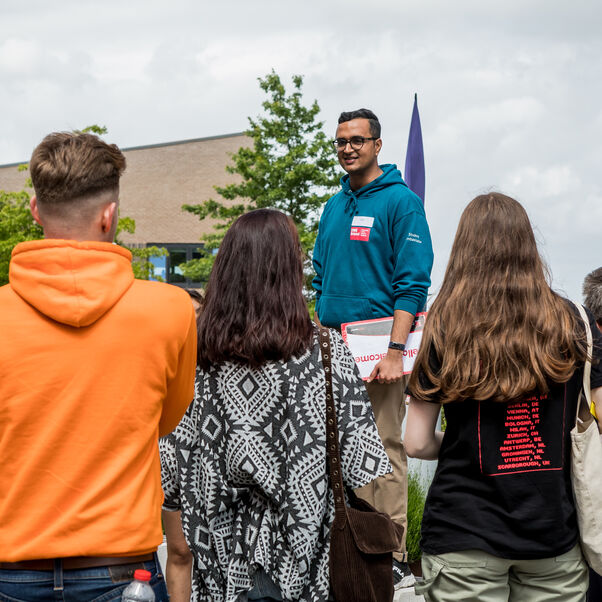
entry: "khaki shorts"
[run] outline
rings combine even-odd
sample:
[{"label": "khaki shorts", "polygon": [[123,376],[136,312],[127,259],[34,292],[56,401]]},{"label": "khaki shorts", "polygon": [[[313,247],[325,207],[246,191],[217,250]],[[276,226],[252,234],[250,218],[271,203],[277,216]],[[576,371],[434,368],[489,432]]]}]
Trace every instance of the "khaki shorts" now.
[{"label": "khaki shorts", "polygon": [[572,550],[558,557],[533,560],[514,560],[500,558],[479,550],[471,550],[434,555],[423,554],[422,565],[424,581],[416,585],[415,593],[424,595],[427,602],[500,602],[504,601],[515,602],[585,602],[588,585],[588,570],[580,549],[577,544]]}]

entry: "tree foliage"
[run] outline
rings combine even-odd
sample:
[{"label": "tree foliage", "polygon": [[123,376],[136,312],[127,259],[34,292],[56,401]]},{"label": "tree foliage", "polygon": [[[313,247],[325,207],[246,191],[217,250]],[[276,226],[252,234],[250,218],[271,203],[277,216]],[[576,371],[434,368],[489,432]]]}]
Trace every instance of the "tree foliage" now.
[{"label": "tree foliage", "polygon": [[101,136],[107,133],[109,129],[105,126],[100,126],[96,124],[92,124],[92,125],[86,127],[81,130],[81,133],[90,133],[95,134],[99,136]]},{"label": "tree foliage", "polygon": [[154,280],[163,281],[163,278],[154,274],[154,265],[151,261],[151,257],[163,256],[168,254],[166,248],[153,246],[149,247],[141,247],[129,246],[120,239],[120,234],[123,232],[134,234],[136,228],[135,219],[128,217],[119,217],[118,224],[116,231],[115,243],[126,248],[132,253],[132,267],[135,279],[148,280],[152,277]]},{"label": "tree foliage", "polygon": [[43,232],[41,228],[32,218],[29,207],[30,194],[24,190],[20,192],[6,192],[0,190],[0,285],[8,283],[8,273],[12,250],[17,243],[42,238]]},{"label": "tree foliage", "polygon": [[[43,230],[33,219],[29,207],[32,185],[31,178],[27,178],[25,185],[26,189],[18,192],[11,192],[0,190],[0,285],[8,284],[8,272],[12,249],[21,242],[43,238]],[[116,243],[129,249],[133,256],[132,267],[136,278],[148,280],[153,274],[153,265],[150,261],[150,257],[167,254],[166,249],[154,247],[143,248],[130,247],[119,240],[119,232],[135,233],[135,221],[128,217],[120,217],[117,229]],[[107,133],[107,127],[94,124],[85,128],[81,132],[102,135]],[[19,172],[28,170],[28,164],[23,164],[18,167]]]},{"label": "tree foliage", "polygon": [[198,216],[202,220],[208,217],[217,218],[219,222],[214,231],[201,239],[205,245],[203,257],[188,262],[183,267],[183,275],[196,281],[206,281],[213,263],[212,250],[218,248],[226,231],[237,217],[250,210],[261,208],[279,209],[291,217],[299,230],[303,250],[307,253],[313,248],[318,227],[319,211],[338,183],[336,172],[337,161],[330,142],[323,130],[323,122],[318,120],[320,109],[316,100],[308,107],[302,103],[303,76],[292,76],[292,93],[288,94],[279,76],[273,71],[257,81],[268,97],[262,104],[263,114],[255,118],[249,118],[249,129],[244,133],[252,139],[253,147],[241,147],[232,157],[232,164],[225,168],[228,173],[240,176],[240,181],[221,187],[216,185],[215,190],[224,201],[238,201],[234,204],[210,199],[196,205],[183,205],[183,209]]}]

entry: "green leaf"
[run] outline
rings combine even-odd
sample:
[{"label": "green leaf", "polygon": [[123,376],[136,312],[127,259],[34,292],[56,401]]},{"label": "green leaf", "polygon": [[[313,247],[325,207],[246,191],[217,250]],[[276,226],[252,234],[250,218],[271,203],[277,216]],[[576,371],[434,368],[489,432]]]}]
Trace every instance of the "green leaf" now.
[{"label": "green leaf", "polygon": [[[323,122],[318,119],[320,108],[315,99],[308,108],[303,103],[302,90],[303,78],[300,74],[292,77],[293,92],[288,94],[280,76],[273,71],[257,81],[267,97],[262,104],[264,110],[261,115],[248,118],[249,127],[245,134],[254,141],[252,147],[243,147],[231,156],[232,163],[225,168],[228,173],[238,175],[240,180],[234,183],[214,188],[223,201],[208,199],[196,205],[184,205],[183,209],[198,216],[201,220],[210,218],[219,220],[213,234],[202,237],[206,250],[217,248],[227,229],[241,213],[260,208],[274,208],[287,213],[293,220],[299,230],[302,247],[307,254],[312,247],[317,233],[319,211],[338,186],[337,161],[327,135],[323,130]],[[214,259],[212,254],[184,265],[183,269],[186,275],[197,280],[206,280]],[[310,259],[306,261],[307,282],[311,283],[312,272]],[[305,289],[309,298],[313,295],[309,283]],[[222,201],[239,202],[234,204]]]},{"label": "green leaf", "polygon": [[0,191],[0,285],[8,284],[9,266],[12,250],[18,243],[31,240],[43,238],[43,230],[33,219],[29,207],[29,195],[28,191],[12,192]]},{"label": "green leaf", "polygon": [[154,274],[154,265],[150,260],[151,257],[164,256],[168,254],[168,251],[162,247],[150,246],[152,247],[127,247],[132,254],[132,268],[136,279],[149,280],[151,277],[158,281],[163,281],[163,278]]},{"label": "green leaf", "polygon": [[94,124],[91,125],[86,127],[81,130],[81,133],[92,133],[98,135],[102,135],[107,134],[108,130],[106,126],[101,126]]}]

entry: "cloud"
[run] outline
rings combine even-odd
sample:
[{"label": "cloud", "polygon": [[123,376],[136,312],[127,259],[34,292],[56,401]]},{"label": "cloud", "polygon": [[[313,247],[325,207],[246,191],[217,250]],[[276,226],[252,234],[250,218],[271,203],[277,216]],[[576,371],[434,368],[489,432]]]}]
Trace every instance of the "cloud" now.
[{"label": "cloud", "polygon": [[[17,38],[11,37],[0,43],[0,75],[5,86],[15,92],[23,94],[26,88],[39,82],[56,87],[64,87],[81,86],[91,81],[90,66],[90,57],[85,51],[78,49],[68,51],[60,49],[50,51],[37,41],[29,38]],[[29,91],[35,95],[35,87]]]},{"label": "cloud", "polygon": [[567,165],[556,165],[545,168],[540,168],[533,166],[524,166],[507,175],[504,181],[504,188],[509,191],[517,191],[516,195],[528,198],[538,198],[542,200],[549,200],[549,197],[562,197],[580,187],[581,183],[580,179],[571,166]]},{"label": "cloud", "polygon": [[9,38],[0,45],[0,70],[5,74],[11,73],[18,74],[26,74],[39,59],[40,55],[38,46],[31,40]]},{"label": "cloud", "polygon": [[199,3],[192,0],[146,0],[91,2],[71,0],[50,4],[34,0],[27,4],[7,3],[2,9],[3,32],[0,37],[0,109],[5,117],[0,124],[0,164],[24,160],[46,132],[100,123],[109,126],[109,139],[125,147],[239,131],[247,126],[247,116],[259,114],[263,97],[256,80],[275,68],[288,86],[292,73],[305,75],[304,101],[319,100],[327,131],[334,133],[339,112],[368,105],[383,121],[383,160],[403,165],[413,94],[418,91],[427,163],[426,205],[436,249],[435,288],[440,281],[461,209],[479,192],[493,188],[504,190],[523,201],[544,242],[555,274],[572,296],[577,296],[586,258],[602,255],[602,245],[586,237],[601,223],[599,173],[601,150],[602,41],[599,36],[602,3],[574,0],[569,11],[563,3],[516,0],[494,3],[475,0],[404,2],[374,0],[369,12],[359,0],[289,2],[228,0],[218,3]]}]

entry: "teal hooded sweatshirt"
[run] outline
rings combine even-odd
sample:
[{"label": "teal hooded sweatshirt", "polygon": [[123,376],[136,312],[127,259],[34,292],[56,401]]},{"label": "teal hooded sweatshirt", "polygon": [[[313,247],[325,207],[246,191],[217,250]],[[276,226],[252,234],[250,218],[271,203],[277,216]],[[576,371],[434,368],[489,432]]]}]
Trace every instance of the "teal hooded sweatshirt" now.
[{"label": "teal hooded sweatshirt", "polygon": [[337,328],[343,323],[392,316],[395,309],[415,314],[425,306],[434,254],[422,200],[407,187],[395,165],[380,165],[384,173],[362,188],[354,191],[350,187],[348,174],[341,179],[342,190],[327,202],[322,215],[313,255],[313,263],[316,273],[313,283],[317,295],[316,310],[322,324]]}]

